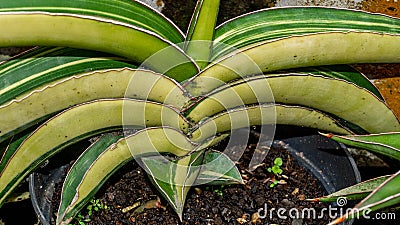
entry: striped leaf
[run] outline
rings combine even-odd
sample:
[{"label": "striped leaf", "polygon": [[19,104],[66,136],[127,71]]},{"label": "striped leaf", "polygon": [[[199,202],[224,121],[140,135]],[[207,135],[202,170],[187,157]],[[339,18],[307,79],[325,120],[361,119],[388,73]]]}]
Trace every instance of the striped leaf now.
[{"label": "striped leaf", "polygon": [[101,70],[72,76],[53,82],[48,83],[27,94],[19,96],[14,100],[0,106],[0,142],[20,131],[38,122],[59,111],[74,105],[97,99],[108,98],[120,98],[125,97],[138,99],[149,100],[174,106],[180,108],[185,104],[189,97],[177,82],[171,79],[151,71],[143,70],[134,70],[126,68],[124,69],[115,69]]},{"label": "striped leaf", "polygon": [[347,145],[356,147],[368,150],[400,161],[400,133],[396,132],[392,133],[371,134],[367,135],[352,135],[344,136],[329,134],[324,135],[336,141],[341,142]]},{"label": "striped leaf", "polygon": [[337,201],[338,198],[344,197],[349,200],[360,200],[368,195],[373,191],[380,185],[386,181],[387,179],[391,177],[391,175],[385,175],[387,176],[383,176],[368,180],[349,187],[345,188],[333,193],[326,196],[321,197],[312,199],[308,199],[309,201],[320,202],[333,202]]},{"label": "striped leaf", "polygon": [[13,156],[14,153],[25,139],[30,135],[28,134],[24,134],[26,135],[22,135],[19,137],[15,136],[12,138],[10,138],[9,143],[4,150],[4,152],[1,152],[2,158],[1,156],[0,165],[0,171],[2,171],[6,166],[8,162]]},{"label": "striped leaf", "polygon": [[114,56],[108,54],[92,51],[60,47],[56,48],[46,47],[33,49],[27,53],[12,59],[4,63],[0,64],[0,104],[3,104],[11,100],[16,98],[22,94],[44,85],[66,77],[96,70],[115,68],[121,68],[125,67],[136,68],[136,66],[126,63]]},{"label": "striped leaf", "polygon": [[382,100],[384,100],[377,87],[363,74],[358,71],[352,67],[348,65],[335,65],[333,66],[326,66],[312,67],[300,68],[289,70],[289,72],[296,73],[303,73],[317,75],[345,80],[365,89],[373,93]]},{"label": "striped leaf", "polygon": [[[146,67],[151,68],[155,71],[162,72],[170,76],[179,81],[184,81],[198,72],[198,68],[194,61],[188,56],[181,49],[171,42],[152,32],[126,23],[98,17],[71,13],[66,13],[32,12],[16,11],[14,12],[0,12],[0,46],[61,46],[99,51],[114,54],[123,57],[125,57],[138,64],[144,63]],[[149,61],[145,60],[159,51],[164,50],[158,57],[166,57],[162,60],[157,57]]]},{"label": "striped leaf", "polygon": [[[63,185],[61,199],[61,207],[63,207],[66,199],[70,199],[74,196],[75,190],[70,188],[78,186],[82,183],[85,173],[89,170],[92,163],[93,159],[103,152],[106,149],[117,142],[123,136],[118,136],[111,134],[105,134],[98,139],[81,154],[72,166],[68,173]],[[78,210],[80,210],[89,200],[85,201]],[[120,162],[120,166],[124,165]],[[65,209],[58,209],[61,210],[65,211]],[[99,181],[103,181],[101,178]],[[92,198],[94,194],[93,192]],[[56,223],[59,224],[59,222]]]},{"label": "striped leaf", "polygon": [[219,0],[198,0],[196,6],[195,11],[192,16],[185,41],[185,49],[186,53],[196,60],[201,69],[208,65],[209,59],[211,52],[212,46],[212,42],[214,38],[214,28],[216,24],[218,11],[220,2]]},{"label": "striped leaf", "polygon": [[71,0],[67,1],[49,0],[16,0],[12,1],[2,1],[0,4],[0,12],[42,12],[79,15],[92,16],[122,22],[154,32],[162,37],[175,43],[181,43],[184,39],[184,35],[171,21],[160,13],[144,4],[139,1],[121,0]]},{"label": "striped leaf", "polygon": [[[378,97],[383,100],[383,98],[379,91],[371,81],[364,75],[352,67],[347,65],[335,65],[333,66],[323,66],[313,67],[297,68],[289,70],[280,71],[277,73],[267,74],[269,73],[263,75],[268,76],[274,76],[278,74],[295,74],[318,75],[333,78],[341,79],[353,83],[358,86],[366,89],[374,94]],[[197,76],[199,77],[194,77],[191,81],[186,83],[185,85],[193,94],[198,95],[203,95],[212,91],[217,88],[238,79],[235,77],[229,77],[232,79],[225,78],[224,82],[214,81],[207,82],[208,86],[199,86],[197,81],[200,80],[200,84],[204,78],[201,76]],[[246,77],[242,78],[246,80]]]},{"label": "striped leaf", "polygon": [[[339,64],[368,63],[395,63],[400,62],[400,35],[383,35],[375,33],[369,33],[349,32],[347,33],[324,33],[302,36],[298,36],[261,43],[233,53],[211,64],[200,73],[188,81],[187,86],[191,85],[196,87],[199,90],[215,88],[228,81],[255,74],[259,74],[279,70],[304,67]],[[199,93],[190,90],[191,94]]]},{"label": "striped leaf", "polygon": [[346,214],[330,223],[328,225],[338,224],[348,219],[363,215],[366,212],[374,211],[394,206],[400,204],[400,171],[393,175],[380,185],[369,195],[363,200],[355,206],[351,212]]},{"label": "striped leaf", "polygon": [[189,135],[193,141],[200,142],[218,133],[222,133],[240,128],[249,127],[255,125],[280,124],[285,125],[294,125],[319,129],[320,130],[335,130],[335,133],[349,134],[351,132],[337,120],[319,111],[304,107],[283,105],[261,104],[262,105],[250,106],[229,110],[225,112],[218,114],[203,121],[193,128]]},{"label": "striped leaf", "polygon": [[116,142],[118,138],[109,135],[105,136],[95,144],[87,149],[77,160],[71,168],[64,182],[62,196],[57,218],[57,224],[67,224],[79,211],[85,204],[89,202],[104,183],[121,167],[132,160],[136,157],[147,155],[154,155],[154,153],[170,153],[179,156],[184,156],[196,147],[195,143],[189,141],[183,133],[171,127],[159,127],[155,128],[147,128],[139,131],[123,139],[120,139]]},{"label": "striped leaf", "polygon": [[217,151],[212,150],[206,152],[204,158],[201,168],[200,172],[196,180],[196,185],[220,185],[239,184],[243,184],[243,181],[241,175],[234,162],[225,154]]},{"label": "striped leaf", "polygon": [[[71,108],[57,115],[44,123],[22,142],[22,143],[12,154],[5,167],[0,172],[0,203],[2,204],[7,196],[9,195],[22,179],[33,170],[42,162],[67,146],[78,141],[109,130],[121,129],[123,124],[125,128],[134,128],[150,126],[158,126],[162,125],[175,127],[181,130],[187,129],[188,125],[185,119],[174,109],[161,104],[148,101],[121,99],[114,99],[112,100],[100,100],[87,103]],[[124,109],[129,110],[131,116],[122,114]]]},{"label": "striped leaf", "polygon": [[[275,8],[262,10],[243,15],[229,21],[216,28],[215,39],[216,44],[213,51],[213,57],[214,59],[227,54],[230,50],[235,48],[239,49],[246,48],[251,45],[271,40],[275,40],[282,39],[293,36],[300,36],[319,33],[333,33],[362,32],[397,35],[400,33],[400,20],[395,18],[378,14],[374,14],[358,11],[333,8],[313,7],[288,7],[284,8]],[[218,43],[224,43],[224,45],[218,45]],[[337,43],[335,46],[342,46]],[[231,49],[227,48],[229,45]]]},{"label": "striped leaf", "polygon": [[278,103],[303,106],[319,110],[335,116],[356,125],[362,129],[354,131],[358,133],[364,130],[371,133],[375,133],[389,131],[398,131],[400,128],[400,124],[393,112],[388,107],[384,102],[370,92],[353,84],[343,80],[336,79],[313,75],[301,74],[278,74],[276,75],[262,75],[250,77],[236,81],[220,87],[209,93],[191,108],[186,117],[191,121],[198,122],[203,118],[208,117],[230,108],[241,106],[244,104],[254,104],[274,101]]},{"label": "striped leaf", "polygon": [[182,222],[183,209],[187,194],[191,187],[195,183],[201,167],[200,166],[203,160],[204,154],[204,150],[199,150],[188,156],[176,160],[170,161],[164,157],[160,156],[148,157],[140,158],[148,174],[150,179],[158,190],[170,204],[178,215]]}]

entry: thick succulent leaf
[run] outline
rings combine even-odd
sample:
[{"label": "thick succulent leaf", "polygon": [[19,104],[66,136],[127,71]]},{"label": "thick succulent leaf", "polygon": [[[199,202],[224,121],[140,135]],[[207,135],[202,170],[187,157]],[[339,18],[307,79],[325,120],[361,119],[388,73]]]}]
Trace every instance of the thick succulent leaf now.
[{"label": "thick succulent leaf", "polygon": [[43,47],[41,48],[36,48],[16,58],[13,58],[4,63],[0,64],[0,105],[16,98],[20,95],[46,84],[67,77],[96,70],[115,68],[122,68],[124,67],[137,68],[133,65],[125,62],[123,60],[109,54],[98,52],[78,49],[59,47]]},{"label": "thick succulent leaf", "polygon": [[296,73],[303,73],[317,75],[345,80],[353,83],[358,86],[366,89],[374,94],[382,100],[384,100],[377,87],[363,74],[352,67],[348,65],[336,65],[332,66],[326,66],[312,67],[300,68],[289,70],[289,72]]},{"label": "thick succulent leaf", "polygon": [[324,135],[336,141],[341,142],[347,145],[356,147],[366,149],[375,153],[381,154],[400,161],[400,133],[396,132],[392,133],[371,134],[367,135],[353,135],[343,136],[331,134],[326,134]]},{"label": "thick succulent leaf", "polygon": [[338,121],[331,117],[319,111],[305,107],[284,105],[262,104],[261,105],[251,106],[247,106],[243,108],[234,109],[218,114],[203,121],[192,130],[189,134],[194,142],[200,142],[212,136],[217,133],[221,133],[244,127],[248,127],[254,125],[279,124],[288,125],[294,125],[315,128],[321,130],[335,130],[335,133],[342,133],[347,134],[352,133]]},{"label": "thick succulent leaf", "polygon": [[15,136],[11,138],[10,137],[9,143],[6,147],[4,151],[5,152],[1,152],[2,158],[1,156],[0,165],[0,171],[1,171],[7,166],[7,162],[12,158],[14,153],[18,148],[23,141],[30,135],[28,134],[24,134],[26,135],[22,135],[19,137]]},{"label": "thick succulent leaf", "polygon": [[[66,199],[71,201],[75,191],[73,188],[79,186],[83,181],[84,176],[87,171],[90,167],[94,159],[106,149],[123,137],[111,134],[105,134],[99,138],[81,154],[72,166],[68,173],[63,185],[61,199],[61,207],[63,207],[65,203]],[[63,209],[58,209],[61,210],[65,211],[64,207]],[[121,161],[121,167],[123,164]]]},{"label": "thick succulent leaf", "polygon": [[156,153],[170,153],[179,156],[184,156],[194,149],[196,146],[193,142],[189,141],[185,135],[180,131],[170,127],[154,127],[141,130],[116,142],[118,137],[105,136],[97,143],[87,149],[77,160],[68,173],[63,186],[62,196],[57,218],[57,224],[61,223],[66,224],[74,217],[85,204],[89,202],[102,185],[122,166],[137,157],[145,155],[153,155]]},{"label": "thick succulent leaf", "polygon": [[[138,64],[144,63],[145,66],[159,72],[164,72],[168,75],[179,81],[184,81],[198,72],[198,68],[194,61],[188,56],[177,46],[171,42],[152,32],[126,23],[98,17],[68,13],[29,12],[19,11],[15,12],[0,12],[0,46],[61,46],[86,49],[110,53],[123,57],[125,57]],[[164,50],[150,61],[145,60],[161,50]],[[164,57],[161,61],[159,57]]]},{"label": "thick succulent leaf", "polygon": [[[42,162],[65,147],[82,139],[87,138],[105,131],[126,127],[135,127],[158,126],[162,125],[175,127],[181,130],[187,129],[188,125],[186,121],[176,110],[165,105],[148,101],[121,99],[112,99],[108,100],[100,100],[87,103],[73,107],[57,115],[44,123],[29,136],[23,142],[13,153],[5,168],[0,173],[0,203],[3,203],[7,195],[11,193],[21,180]],[[121,116],[124,109],[128,110],[134,116]]]},{"label": "thick succulent leaf", "polygon": [[332,202],[337,201],[338,198],[344,197],[349,200],[360,200],[368,195],[373,191],[380,185],[386,181],[387,179],[391,177],[391,175],[385,175],[387,176],[383,176],[371,179],[340,190],[329,195],[312,199],[308,199],[309,201],[320,202]]},{"label": "thick succulent leaf", "polygon": [[209,59],[211,52],[212,46],[212,42],[214,38],[215,25],[217,20],[217,16],[220,2],[219,0],[198,0],[197,4],[189,26],[185,42],[185,49],[186,53],[196,60],[201,69],[208,65]]},{"label": "thick succulent leaf", "polygon": [[204,150],[194,151],[191,155],[172,161],[170,161],[162,156],[145,157],[141,158],[144,167],[148,174],[150,179],[158,190],[165,198],[173,208],[182,222],[183,209],[187,194],[191,188],[195,183],[200,170],[204,155]]},{"label": "thick succulent leaf", "polygon": [[[267,74],[264,76],[274,76],[278,74],[296,74],[317,75],[345,80],[365,89],[373,93],[382,100],[384,100],[378,89],[367,77],[352,67],[348,65],[334,65],[332,66],[325,66],[311,67],[297,68],[289,70],[283,71],[279,71],[279,73]],[[185,86],[193,93],[197,95],[203,95],[208,93],[212,91],[218,87],[224,85],[224,83],[219,84],[219,86],[216,82],[214,88],[208,87],[197,88],[197,79],[203,79],[201,78],[195,78],[190,82],[186,83]],[[225,79],[224,82],[229,83],[237,79],[234,77],[230,77],[233,79]]]},{"label": "thick succulent leaf", "polygon": [[234,162],[225,154],[217,151],[212,150],[206,152],[204,158],[201,168],[200,172],[196,180],[196,185],[204,184],[209,185],[219,185],[240,184],[244,184],[240,173]]},{"label": "thick succulent leaf", "polygon": [[[263,75],[248,77],[225,85],[209,93],[191,108],[186,117],[192,121],[197,122],[206,117],[209,117],[222,111],[231,108],[241,106],[245,104],[254,104],[260,102],[275,102],[284,104],[299,105],[319,110],[335,116],[356,125],[367,132],[374,133],[389,131],[396,131],[400,130],[400,123],[394,114],[385,103],[370,92],[353,84],[343,80],[314,75],[300,74],[279,74],[275,75]],[[358,134],[361,131],[355,130]]]},{"label": "thick succulent leaf", "polygon": [[[235,48],[243,48],[247,46],[269,40],[274,40],[285,38],[292,36],[298,36],[318,33],[339,32],[343,33],[351,31],[362,32],[371,32],[381,34],[400,34],[400,20],[395,18],[378,14],[374,14],[358,11],[333,8],[313,7],[286,7],[282,8],[266,9],[246,14],[226,22],[218,27],[215,34],[215,40],[216,44],[213,51],[213,59],[226,54],[231,50],[226,46],[231,46]],[[218,45],[218,43],[223,43],[227,45]]]},{"label": "thick succulent leaf", "polygon": [[340,64],[367,63],[395,63],[400,62],[400,35],[394,35],[363,32],[353,32],[341,33],[334,32],[330,33],[325,33],[313,34],[302,36],[297,36],[276,40],[268,41],[250,46],[232,53],[212,63],[200,73],[188,81],[186,85],[191,93],[195,95],[206,93],[205,90],[211,90],[229,81],[254,74],[266,73],[273,71],[303,67]]},{"label": "thick succulent leaf", "polygon": [[181,43],[184,39],[184,35],[170,20],[158,12],[139,1],[121,0],[71,0],[67,1],[49,0],[16,0],[12,1],[2,1],[0,4],[0,12],[38,12],[61,13],[100,17],[105,19],[109,19],[125,23],[151,31],[175,43]]},{"label": "thick succulent leaf", "polygon": [[339,224],[347,219],[355,218],[354,217],[362,215],[367,211],[374,211],[394,206],[400,204],[400,170],[389,178],[382,184],[378,187],[369,195],[366,198],[356,205],[350,213],[346,214],[330,223],[329,225]]},{"label": "thick succulent leaf", "polygon": [[96,99],[109,98],[120,98],[125,97],[138,99],[149,100],[174,106],[180,108],[188,101],[189,97],[177,82],[167,77],[147,70],[134,70],[125,68],[123,69],[115,69],[103,70],[76,75],[47,84],[27,94],[22,95],[11,101],[0,106],[0,142],[20,131],[34,124],[47,118],[52,114],[71,106]]}]

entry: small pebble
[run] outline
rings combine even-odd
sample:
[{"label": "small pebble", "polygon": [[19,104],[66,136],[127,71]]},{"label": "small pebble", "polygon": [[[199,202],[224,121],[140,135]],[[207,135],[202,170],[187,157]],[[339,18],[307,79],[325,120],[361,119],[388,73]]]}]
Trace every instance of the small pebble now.
[{"label": "small pebble", "polygon": [[296,219],[296,218],[292,220],[292,225],[302,225],[303,223],[303,219]]},{"label": "small pebble", "polygon": [[195,189],[194,187],[195,192],[199,195],[203,192],[202,191],[201,189],[196,187]]}]

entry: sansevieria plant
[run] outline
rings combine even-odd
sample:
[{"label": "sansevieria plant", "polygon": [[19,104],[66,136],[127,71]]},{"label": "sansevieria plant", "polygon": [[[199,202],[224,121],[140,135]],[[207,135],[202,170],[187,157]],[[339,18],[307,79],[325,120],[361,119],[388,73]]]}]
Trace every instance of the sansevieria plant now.
[{"label": "sansevieria plant", "polygon": [[[147,172],[152,182],[181,218],[186,196],[191,186],[199,184],[219,184],[242,183],[241,177],[231,158],[222,152],[212,150],[212,146],[230,135],[230,130],[257,125],[287,124],[314,128],[328,132],[349,135],[400,131],[400,124],[375,87],[362,75],[344,64],[358,63],[400,62],[400,20],[382,15],[341,9],[310,7],[282,8],[263,10],[241,16],[215,27],[219,0],[199,0],[186,35],[168,19],[140,2],[124,0],[1,0],[0,5],[0,46],[42,46],[0,64],[0,137],[2,158],[0,164],[0,206],[27,175],[49,158],[74,143],[93,136],[116,130],[123,130],[123,136],[103,135],[78,158],[65,179],[56,224],[67,224],[116,170],[135,158]],[[273,136],[273,126],[268,126],[264,131]]]}]

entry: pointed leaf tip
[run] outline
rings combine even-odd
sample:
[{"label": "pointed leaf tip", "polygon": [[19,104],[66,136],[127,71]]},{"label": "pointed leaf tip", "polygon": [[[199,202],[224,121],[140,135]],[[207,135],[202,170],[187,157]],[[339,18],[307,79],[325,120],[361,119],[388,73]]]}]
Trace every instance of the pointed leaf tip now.
[{"label": "pointed leaf tip", "polygon": [[336,225],[341,223],[345,221],[345,216],[343,216],[341,217],[336,219],[328,224],[326,225]]},{"label": "pointed leaf tip", "polygon": [[319,198],[314,198],[310,199],[305,199],[305,201],[318,203],[319,202]]},{"label": "pointed leaf tip", "polygon": [[319,133],[319,134],[328,138],[332,138],[334,135],[331,133],[326,134],[328,133],[317,132]]}]

